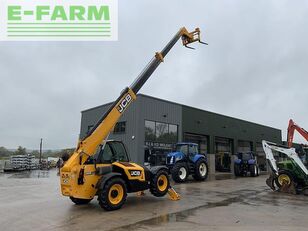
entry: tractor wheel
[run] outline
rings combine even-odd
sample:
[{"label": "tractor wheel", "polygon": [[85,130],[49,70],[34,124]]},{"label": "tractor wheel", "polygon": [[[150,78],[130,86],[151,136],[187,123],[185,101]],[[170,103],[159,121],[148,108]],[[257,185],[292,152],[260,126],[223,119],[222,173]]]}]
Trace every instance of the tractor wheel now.
[{"label": "tractor wheel", "polygon": [[185,163],[181,162],[175,164],[171,171],[172,178],[175,182],[180,183],[185,182],[189,174],[188,173],[187,165]]},{"label": "tractor wheel", "polygon": [[308,187],[305,187],[303,190],[303,194],[306,196],[308,196]]},{"label": "tractor wheel", "polygon": [[78,198],[70,197],[71,201],[77,205],[82,205],[87,204],[93,199],[82,199]]},{"label": "tractor wheel", "polygon": [[258,165],[257,166],[257,176],[260,176],[260,169]]},{"label": "tractor wheel", "polygon": [[257,165],[253,164],[249,166],[250,174],[251,177],[255,177],[258,176],[258,169]]},{"label": "tractor wheel", "polygon": [[122,207],[126,200],[127,194],[127,190],[125,182],[122,178],[118,177],[114,177],[106,182],[103,188],[98,190],[98,200],[101,207],[106,210],[109,211],[120,209]]},{"label": "tractor wheel", "polygon": [[200,159],[196,162],[195,167],[195,171],[193,175],[193,178],[198,181],[202,181],[206,179],[208,175],[208,166],[205,160],[204,159]]},{"label": "tractor wheel", "polygon": [[241,166],[239,164],[235,164],[234,167],[234,172],[235,176],[242,176]]},{"label": "tractor wheel", "polygon": [[168,175],[168,172],[164,170],[160,170],[154,175],[150,182],[150,191],[154,196],[159,197],[165,196],[168,191],[170,187],[170,183]]},{"label": "tractor wheel", "polygon": [[284,184],[286,188],[289,188],[291,185],[293,181],[294,184],[294,178],[290,172],[289,171],[281,170],[280,172],[279,170],[278,176],[279,177],[275,178],[275,182],[279,189],[282,188],[282,187]]}]

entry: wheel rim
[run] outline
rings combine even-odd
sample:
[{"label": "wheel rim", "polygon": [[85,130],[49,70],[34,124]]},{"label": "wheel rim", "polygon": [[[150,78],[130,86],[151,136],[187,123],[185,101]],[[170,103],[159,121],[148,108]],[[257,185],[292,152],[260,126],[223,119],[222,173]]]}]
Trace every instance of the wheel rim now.
[{"label": "wheel rim", "polygon": [[281,186],[284,184],[290,185],[291,184],[291,180],[289,176],[286,174],[282,174],[278,176],[278,181]]},{"label": "wheel rim", "polygon": [[160,175],[157,182],[157,186],[158,188],[161,192],[166,190],[166,189],[168,185],[168,180],[166,175]]},{"label": "wheel rim", "polygon": [[119,204],[122,200],[124,196],[124,190],[122,185],[118,184],[114,184],[110,189],[108,195],[109,201],[114,205],[115,205]]},{"label": "wheel rim", "polygon": [[254,166],[254,174],[257,175],[257,168],[258,167]]},{"label": "wheel rim", "polygon": [[186,167],[181,167],[179,170],[179,177],[182,181],[183,180],[186,178],[187,172],[185,168]]},{"label": "wheel rim", "polygon": [[205,176],[207,172],[207,168],[205,163],[201,163],[199,167],[199,172],[201,176]]}]

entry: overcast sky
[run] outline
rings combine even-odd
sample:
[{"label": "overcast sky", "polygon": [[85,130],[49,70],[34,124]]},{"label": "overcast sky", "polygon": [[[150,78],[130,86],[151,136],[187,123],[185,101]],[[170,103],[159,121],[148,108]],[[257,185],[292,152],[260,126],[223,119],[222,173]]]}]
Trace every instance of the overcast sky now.
[{"label": "overcast sky", "polygon": [[[209,46],[198,45],[196,50],[183,49],[178,43],[141,91],[142,93],[215,112],[282,129],[284,140],[289,118],[293,119],[304,128],[308,129],[308,45],[308,1],[271,1],[265,0],[221,1],[139,0],[123,1],[119,0],[119,40],[115,42],[0,42],[0,146],[15,148],[19,145],[32,149],[39,147],[39,138],[44,138],[44,149],[55,149],[75,146],[79,135],[81,111],[114,100],[125,86],[128,86],[152,57],[154,53],[162,48],[180,27],[185,26],[189,29],[200,27],[204,41],[208,42]],[[304,142],[300,135],[295,135],[295,141]]]}]

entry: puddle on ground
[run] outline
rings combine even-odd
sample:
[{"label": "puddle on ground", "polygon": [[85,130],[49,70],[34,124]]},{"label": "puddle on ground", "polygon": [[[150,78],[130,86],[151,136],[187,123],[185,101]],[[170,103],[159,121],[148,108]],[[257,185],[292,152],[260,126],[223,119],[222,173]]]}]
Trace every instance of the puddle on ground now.
[{"label": "puddle on ground", "polygon": [[168,223],[173,222],[182,221],[186,219],[191,216],[195,215],[195,212],[202,209],[208,209],[218,207],[228,206],[232,204],[233,203],[244,203],[245,197],[252,196],[260,193],[264,191],[259,191],[249,190],[248,194],[246,189],[245,194],[242,194],[238,193],[244,191],[245,190],[240,190],[237,192],[233,192],[237,195],[236,197],[228,198],[218,202],[209,202],[204,205],[178,212],[167,214],[146,220],[145,220],[129,225],[109,230],[111,231],[120,230],[127,231],[127,230],[131,231],[151,226],[155,226],[160,225],[164,223]]}]

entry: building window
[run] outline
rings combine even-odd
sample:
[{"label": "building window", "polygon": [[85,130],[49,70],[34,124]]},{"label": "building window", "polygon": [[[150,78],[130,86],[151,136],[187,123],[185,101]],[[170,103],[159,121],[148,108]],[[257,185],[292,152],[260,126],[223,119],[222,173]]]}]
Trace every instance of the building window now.
[{"label": "building window", "polygon": [[161,142],[167,141],[166,140],[166,139],[168,135],[168,124],[164,123],[156,122],[156,127],[155,125],[156,131],[155,130],[156,137],[156,141]]},{"label": "building window", "polygon": [[87,134],[91,131],[94,126],[95,125],[88,125]]},{"label": "building window", "polygon": [[145,141],[159,142],[164,143],[176,143],[178,139],[178,126],[173,124],[169,124],[160,122],[150,121],[145,120]]},{"label": "building window", "polygon": [[178,126],[173,124],[169,124],[169,139],[171,143],[176,143],[178,138]]},{"label": "building window", "polygon": [[114,128],[114,129],[113,133],[116,134],[121,133],[125,133],[126,127],[126,121],[121,121],[123,122],[117,122]]},{"label": "building window", "polygon": [[151,121],[145,121],[145,140],[148,141],[154,141],[156,140],[155,129],[155,122]]}]

